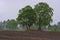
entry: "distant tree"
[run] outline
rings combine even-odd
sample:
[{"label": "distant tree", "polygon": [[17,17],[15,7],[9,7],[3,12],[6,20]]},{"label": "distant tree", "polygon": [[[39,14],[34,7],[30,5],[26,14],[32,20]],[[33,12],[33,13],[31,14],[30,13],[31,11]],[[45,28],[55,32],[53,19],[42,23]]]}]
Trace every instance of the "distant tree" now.
[{"label": "distant tree", "polygon": [[51,31],[58,31],[57,25],[55,24],[53,25],[51,25]]},{"label": "distant tree", "polygon": [[57,25],[60,26],[60,22],[58,22]]},{"label": "distant tree", "polygon": [[0,25],[0,30],[3,30],[3,22],[1,20]]},{"label": "distant tree", "polygon": [[26,26],[27,30],[31,28],[30,27],[35,23],[36,18],[36,14],[32,8],[32,7],[28,5],[20,10],[19,11],[18,18],[17,16],[17,21],[24,26]]},{"label": "distant tree", "polygon": [[56,31],[54,32],[58,31],[57,28],[53,27],[52,26],[51,31]]},{"label": "distant tree", "polygon": [[17,21],[16,21],[12,19],[13,20],[7,20],[5,24],[7,24],[5,26],[7,27],[5,28],[12,29],[16,29],[17,27]]},{"label": "distant tree", "polygon": [[4,19],[3,24],[3,29],[6,30],[6,21]]},{"label": "distant tree", "polygon": [[60,29],[60,22],[57,23],[57,28]]},{"label": "distant tree", "polygon": [[50,25],[51,21],[52,22],[53,10],[47,3],[41,2],[37,4],[36,4],[34,9],[37,16],[36,19],[37,17],[37,23],[39,27],[39,30],[41,30],[41,27],[44,26]]}]

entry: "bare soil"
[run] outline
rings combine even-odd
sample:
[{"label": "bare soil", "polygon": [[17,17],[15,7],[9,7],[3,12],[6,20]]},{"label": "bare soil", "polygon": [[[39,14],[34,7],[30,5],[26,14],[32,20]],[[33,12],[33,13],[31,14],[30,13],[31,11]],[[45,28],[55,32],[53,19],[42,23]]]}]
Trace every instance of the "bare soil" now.
[{"label": "bare soil", "polygon": [[42,31],[0,31],[0,40],[60,40],[60,32],[54,32]]}]

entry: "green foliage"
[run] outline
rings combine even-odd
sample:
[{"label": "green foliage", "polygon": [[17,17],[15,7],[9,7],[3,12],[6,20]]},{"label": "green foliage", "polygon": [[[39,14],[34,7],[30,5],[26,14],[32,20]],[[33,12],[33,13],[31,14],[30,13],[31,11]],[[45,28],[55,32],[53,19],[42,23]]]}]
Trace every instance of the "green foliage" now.
[{"label": "green foliage", "polygon": [[37,17],[36,16],[37,20],[37,24],[39,25],[39,29],[41,30],[41,27],[44,26],[50,25],[51,21],[52,22],[53,10],[50,6],[49,8],[49,5],[46,3],[40,2],[42,3],[37,3],[39,4],[35,5],[34,11],[35,10]]},{"label": "green foliage", "polygon": [[52,27],[51,30],[52,31],[57,32],[58,31],[56,27]]},{"label": "green foliage", "polygon": [[38,24],[36,25],[40,27],[39,28],[41,31],[41,27],[44,26],[50,25],[51,21],[52,23],[53,10],[47,3],[41,2],[37,4],[36,4],[34,9],[32,9],[32,7],[28,5],[20,10],[19,11],[18,18],[17,16],[17,21],[24,26],[26,26],[28,30],[29,28],[30,30],[30,27],[34,24]]},{"label": "green foliage", "polygon": [[20,10],[19,9],[19,14],[17,18],[17,21],[24,26],[28,27],[27,28],[27,29],[31,29],[30,28],[33,24],[34,22],[35,24],[36,16],[34,10],[33,11],[32,7],[30,7],[29,5],[25,7]]},{"label": "green foliage", "polygon": [[17,21],[13,20],[7,20],[5,24],[6,28],[12,29],[16,29],[17,27]]}]

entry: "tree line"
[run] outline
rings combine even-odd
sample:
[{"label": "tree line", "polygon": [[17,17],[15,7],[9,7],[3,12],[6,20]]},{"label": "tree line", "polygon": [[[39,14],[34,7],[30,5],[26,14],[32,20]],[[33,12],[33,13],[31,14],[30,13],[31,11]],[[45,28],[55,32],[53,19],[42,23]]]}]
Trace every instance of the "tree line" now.
[{"label": "tree line", "polygon": [[[56,26],[57,28],[59,24],[60,26],[60,22],[59,21],[58,25],[51,25],[51,24],[53,21],[52,17],[53,15],[53,11],[54,11],[52,7],[50,7],[47,3],[43,2],[39,2],[41,3],[37,3],[36,6],[35,4],[33,9],[30,5],[28,5],[24,7],[25,8],[19,9],[18,13],[19,11],[18,18],[17,16],[16,20],[12,20],[14,19],[10,20],[8,19],[7,21],[1,22],[0,23],[1,23],[0,26],[1,27],[2,26],[2,28],[6,29],[4,28],[9,29],[15,29],[13,30],[18,29],[17,25],[20,24],[18,25],[22,25],[22,27],[26,27],[27,30],[31,30],[31,26],[32,28],[33,26],[38,28],[38,30],[43,30],[41,29],[44,25],[44,27],[48,26],[48,29],[53,30],[51,31],[57,30]],[[3,25],[1,25],[2,23]]]}]

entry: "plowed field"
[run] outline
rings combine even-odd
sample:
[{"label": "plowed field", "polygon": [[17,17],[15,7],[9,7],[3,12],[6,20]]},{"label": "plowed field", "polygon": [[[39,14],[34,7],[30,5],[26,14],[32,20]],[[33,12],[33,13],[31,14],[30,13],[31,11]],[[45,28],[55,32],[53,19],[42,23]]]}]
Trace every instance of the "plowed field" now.
[{"label": "plowed field", "polygon": [[60,32],[50,32],[46,31],[48,32],[42,31],[43,32],[37,31],[0,31],[0,40],[60,40]]}]

